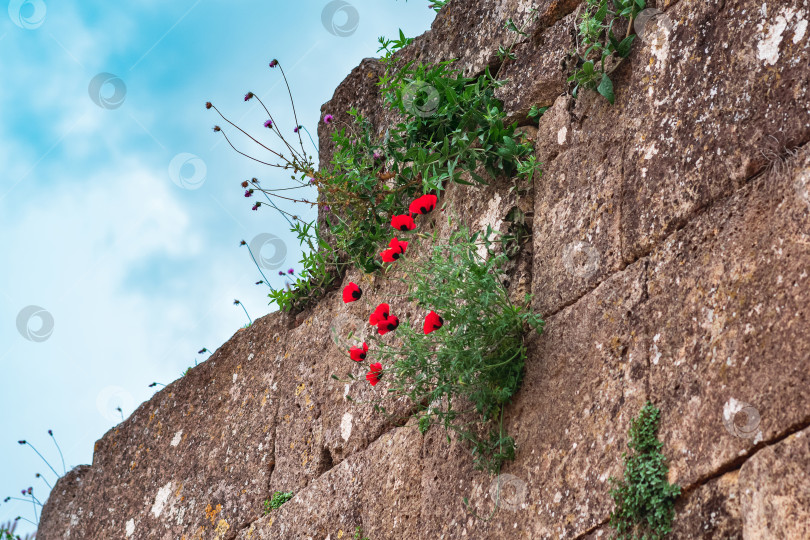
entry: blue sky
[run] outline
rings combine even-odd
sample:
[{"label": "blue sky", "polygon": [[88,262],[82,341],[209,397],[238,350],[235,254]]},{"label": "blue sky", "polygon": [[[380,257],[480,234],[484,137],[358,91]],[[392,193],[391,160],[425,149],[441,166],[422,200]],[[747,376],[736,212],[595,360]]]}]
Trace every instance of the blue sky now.
[{"label": "blue sky", "polygon": [[[266,66],[273,57],[282,61],[294,91],[300,121],[315,135],[321,106],[361,58],[376,55],[378,35],[395,36],[400,27],[410,37],[426,31],[435,15],[425,1],[353,0],[333,18],[338,30],[358,21],[355,31],[328,31],[321,18],[327,0],[295,2],[184,0],[170,2],[151,0],[122,4],[93,0],[61,3],[38,0],[3,0],[9,10],[0,10],[0,333],[2,436],[0,440],[0,500],[32,485],[43,502],[49,489],[33,475],[39,471],[53,484],[54,474],[19,439],[31,441],[61,473],[61,462],[46,430],[53,429],[69,467],[91,462],[93,443],[121,419],[116,406],[127,416],[154,393],[150,382],[171,382],[196,361],[199,348],[216,349],[248,320],[232,300],[239,298],[254,319],[272,310],[249,255],[238,243],[272,231],[284,241],[287,251],[283,268],[296,267],[301,253],[283,218],[266,208],[253,212],[238,183],[255,176],[267,184],[286,184],[287,176],[237,156],[211,128],[218,120],[203,106],[208,99],[255,134],[267,136],[257,104],[242,100],[246,91],[253,91],[269,105],[278,124],[289,130],[295,126],[280,73]],[[0,523],[19,515],[34,520],[30,503],[0,504]],[[311,220],[315,212],[280,202],[281,207]],[[275,287],[285,284],[275,271],[267,274]]]}]

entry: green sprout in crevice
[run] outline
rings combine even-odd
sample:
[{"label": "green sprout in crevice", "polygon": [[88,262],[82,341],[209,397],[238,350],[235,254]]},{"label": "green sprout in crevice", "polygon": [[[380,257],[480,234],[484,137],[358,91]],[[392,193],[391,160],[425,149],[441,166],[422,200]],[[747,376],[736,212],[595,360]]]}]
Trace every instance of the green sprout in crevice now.
[{"label": "green sprout in crevice", "polygon": [[657,437],[660,419],[660,410],[648,401],[641,410],[638,416],[631,421],[628,445],[631,453],[623,452],[624,468],[624,477],[621,481],[611,477],[610,481],[614,486],[610,492],[614,500],[616,507],[610,518],[610,524],[616,531],[616,538],[630,540],[640,539],[655,540],[662,538],[671,531],[675,502],[681,491],[680,486],[669,484],[667,480],[668,467],[664,455],[660,452],[663,445]]},{"label": "green sprout in crevice", "polygon": [[268,515],[271,511],[279,508],[288,501],[293,498],[295,492],[285,492],[275,491],[270,499],[264,501],[264,515]]},{"label": "green sprout in crevice", "polygon": [[[584,7],[579,14],[576,38],[576,48],[569,56],[573,56],[576,61],[575,69],[567,81],[575,83],[571,94],[575,99],[578,95],[581,88],[595,90],[613,104],[615,99],[613,84],[610,75],[630,53],[636,35],[631,33],[634,19],[646,6],[645,0],[586,0]],[[614,35],[614,28],[618,29],[619,35]],[[627,20],[626,32],[622,30]]]}]

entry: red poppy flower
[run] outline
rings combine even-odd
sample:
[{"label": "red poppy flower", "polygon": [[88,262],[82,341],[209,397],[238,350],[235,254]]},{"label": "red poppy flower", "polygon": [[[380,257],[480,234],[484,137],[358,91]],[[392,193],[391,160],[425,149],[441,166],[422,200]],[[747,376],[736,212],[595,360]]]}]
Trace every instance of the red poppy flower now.
[{"label": "red poppy flower", "polygon": [[383,262],[393,262],[397,260],[401,253],[392,249],[387,249],[382,252],[381,255]]},{"label": "red poppy flower", "polygon": [[391,224],[395,229],[403,231],[408,231],[413,229],[416,227],[415,223],[413,219],[410,215],[405,214],[401,215],[397,215],[392,218]]},{"label": "red poppy flower", "polygon": [[408,246],[408,242],[401,242],[395,237],[390,241],[389,246],[393,251],[397,251],[401,254],[404,254]]},{"label": "red poppy flower", "polygon": [[426,214],[430,212],[435,208],[437,201],[437,197],[431,194],[427,194],[418,198],[411,203],[408,210],[413,214]]},{"label": "red poppy flower", "polygon": [[374,386],[378,383],[382,375],[382,367],[381,363],[374,363],[370,365],[370,370],[367,374],[366,377],[369,383]]},{"label": "red poppy flower", "polygon": [[443,319],[434,311],[430,311],[430,313],[426,316],[423,328],[425,336],[426,335],[436,330],[437,330],[443,326]]},{"label": "red poppy flower", "polygon": [[382,303],[377,306],[374,312],[370,315],[369,322],[372,325],[376,325],[380,322],[388,318],[390,310],[390,306],[386,303]]},{"label": "red poppy flower", "polygon": [[349,351],[351,359],[357,362],[364,360],[368,351],[368,346],[365,342],[362,344],[362,348],[352,346]]},{"label": "red poppy flower", "polygon": [[343,290],[342,294],[344,303],[348,303],[353,302],[361,298],[362,294],[362,291],[356,283],[350,282]]},{"label": "red poppy flower", "polygon": [[382,320],[377,323],[378,333],[382,335],[394,330],[399,326],[399,319],[395,316],[391,316],[387,318]]},{"label": "red poppy flower", "polygon": [[383,251],[381,254],[383,262],[393,262],[397,260],[401,254],[404,254],[408,246],[408,242],[403,242],[399,241],[395,236],[389,243],[390,249]]}]

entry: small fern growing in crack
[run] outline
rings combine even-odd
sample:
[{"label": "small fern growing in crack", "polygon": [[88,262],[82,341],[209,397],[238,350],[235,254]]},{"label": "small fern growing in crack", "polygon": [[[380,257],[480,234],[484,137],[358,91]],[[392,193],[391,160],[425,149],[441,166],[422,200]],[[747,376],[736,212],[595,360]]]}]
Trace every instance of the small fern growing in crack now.
[{"label": "small fern growing in crack", "polygon": [[632,452],[623,454],[625,472],[623,481],[611,477],[610,481],[614,486],[611,491],[616,507],[610,518],[610,524],[616,531],[615,538],[631,540],[658,540],[670,532],[674,515],[674,504],[681,491],[680,486],[669,484],[666,478],[668,471],[665,456],[660,452],[663,445],[657,438],[660,416],[660,410],[648,401],[641,410],[638,416],[631,421],[628,446]]},{"label": "small fern growing in crack", "polygon": [[277,491],[273,493],[273,494],[271,499],[264,501],[264,515],[269,514],[271,510],[274,510],[279,508],[285,503],[295,496],[293,492],[281,492]]}]

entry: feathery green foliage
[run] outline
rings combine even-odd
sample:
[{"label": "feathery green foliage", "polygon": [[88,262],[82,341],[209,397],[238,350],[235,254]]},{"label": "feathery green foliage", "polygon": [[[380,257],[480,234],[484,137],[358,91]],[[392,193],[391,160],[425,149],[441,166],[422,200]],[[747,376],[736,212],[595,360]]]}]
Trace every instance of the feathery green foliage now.
[{"label": "feathery green foliage", "polygon": [[616,538],[623,539],[657,540],[670,532],[674,513],[674,504],[681,491],[678,485],[670,485],[667,480],[668,467],[661,451],[663,445],[657,437],[661,411],[648,401],[636,418],[631,421],[628,446],[632,453],[623,453],[625,470],[623,480],[609,479],[614,486],[610,491],[617,507],[611,515],[610,525],[616,530]]}]

